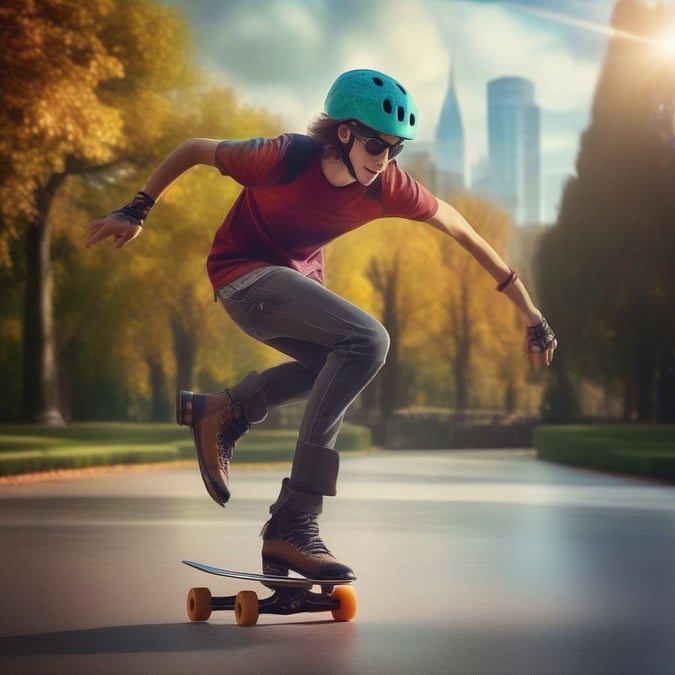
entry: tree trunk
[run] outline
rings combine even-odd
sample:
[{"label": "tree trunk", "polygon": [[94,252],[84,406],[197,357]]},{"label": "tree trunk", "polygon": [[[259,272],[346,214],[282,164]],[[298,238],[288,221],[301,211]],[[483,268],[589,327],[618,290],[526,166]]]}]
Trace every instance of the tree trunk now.
[{"label": "tree trunk", "polygon": [[504,412],[510,415],[517,411],[518,403],[518,393],[512,376],[510,375],[506,382],[504,397]]},{"label": "tree trunk", "polygon": [[380,275],[382,283],[379,289],[382,295],[383,301],[382,323],[390,335],[390,345],[386,362],[380,374],[380,402],[381,408],[380,413],[382,418],[388,418],[400,405],[400,324],[397,312],[398,257],[395,257],[392,269]]},{"label": "tree trunk", "polygon": [[675,360],[671,352],[665,351],[661,355],[659,376],[657,387],[656,422],[670,424],[675,423]]},{"label": "tree trunk", "polygon": [[397,329],[386,325],[391,338],[390,347],[387,359],[380,375],[380,393],[381,415],[384,418],[388,417],[401,405],[399,393],[400,368],[398,344],[399,338]]},{"label": "tree trunk", "polygon": [[170,420],[170,404],[167,395],[167,380],[161,360],[154,356],[149,356],[147,360],[149,371],[149,380],[151,392],[150,422],[165,422]]},{"label": "tree trunk", "polygon": [[637,359],[635,381],[637,422],[648,423],[654,421],[654,392],[655,384],[654,377],[655,371],[653,355],[648,352],[646,348],[637,353]]},{"label": "tree trunk", "polygon": [[468,308],[469,296],[467,285],[464,278],[461,282],[461,296],[460,305],[455,314],[455,324],[457,344],[457,350],[454,362],[454,375],[456,390],[456,408],[461,413],[465,412],[469,406],[470,378],[471,345],[472,335]]},{"label": "tree trunk", "polygon": [[397,310],[398,282],[399,278],[399,259],[397,254],[393,261],[391,269],[385,269],[375,257],[371,261],[368,273],[368,277],[376,291],[380,294],[383,303],[382,314],[382,323],[389,333],[390,339],[390,346],[386,362],[381,371],[376,385],[379,395],[380,415],[382,419],[389,417],[400,405],[400,352],[399,348],[401,329],[400,320]]},{"label": "tree trunk", "polygon": [[192,389],[194,381],[195,359],[197,347],[197,341],[194,335],[188,330],[186,330],[179,316],[173,315],[170,320],[176,364],[176,387],[179,389]]},{"label": "tree trunk", "polygon": [[63,181],[64,174],[54,175],[36,197],[38,212],[34,221],[27,227],[25,241],[26,265],[26,282],[24,300],[23,351],[22,416],[27,420],[53,426],[64,426],[65,422],[60,407],[60,400],[53,309],[53,282],[50,251],[51,235],[48,214],[55,192]]}]

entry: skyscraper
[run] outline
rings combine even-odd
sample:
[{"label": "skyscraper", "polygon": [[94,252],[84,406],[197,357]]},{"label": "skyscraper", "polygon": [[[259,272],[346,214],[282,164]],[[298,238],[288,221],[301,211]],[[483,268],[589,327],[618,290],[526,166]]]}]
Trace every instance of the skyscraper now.
[{"label": "skyscraper", "polygon": [[445,97],[435,135],[435,159],[438,171],[438,188],[442,191],[450,191],[464,188],[466,182],[465,177],[465,156],[464,129],[455,86],[455,62],[451,63],[447,93]]},{"label": "skyscraper", "polygon": [[516,224],[534,224],[540,221],[540,111],[534,99],[534,86],[531,81],[518,77],[503,77],[488,82],[488,182],[490,195],[510,213]]}]

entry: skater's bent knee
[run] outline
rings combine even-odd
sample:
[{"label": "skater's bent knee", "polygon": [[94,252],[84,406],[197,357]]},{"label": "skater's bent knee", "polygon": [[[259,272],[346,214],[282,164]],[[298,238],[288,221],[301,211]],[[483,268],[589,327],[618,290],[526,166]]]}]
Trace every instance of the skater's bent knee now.
[{"label": "skater's bent knee", "polygon": [[378,322],[373,322],[369,329],[362,334],[360,347],[362,351],[374,365],[380,367],[384,365],[389,350],[390,342],[390,337],[384,326]]}]

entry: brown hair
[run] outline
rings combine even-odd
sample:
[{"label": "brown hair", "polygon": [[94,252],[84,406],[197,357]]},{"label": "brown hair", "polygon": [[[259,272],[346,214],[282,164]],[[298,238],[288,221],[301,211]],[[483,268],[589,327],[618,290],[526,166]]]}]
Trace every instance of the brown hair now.
[{"label": "brown hair", "polygon": [[307,129],[307,134],[324,148],[324,156],[327,157],[332,154],[338,158],[340,155],[340,143],[337,133],[337,128],[344,122],[333,119],[325,113],[321,113],[309,122]]}]

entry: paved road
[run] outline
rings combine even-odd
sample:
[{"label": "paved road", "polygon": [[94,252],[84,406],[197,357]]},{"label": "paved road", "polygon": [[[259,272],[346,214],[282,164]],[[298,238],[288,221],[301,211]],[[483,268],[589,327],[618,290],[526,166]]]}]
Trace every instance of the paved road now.
[{"label": "paved road", "polygon": [[675,671],[675,488],[538,463],[527,452],[387,452],[344,459],[339,498],[329,500],[322,521],[322,532],[334,552],[358,571],[359,616],[351,623],[328,622],[329,615],[263,616],[254,628],[239,628],[230,612],[214,614],[208,623],[188,623],[183,605],[188,587],[206,585],[226,595],[248,586],[200,574],[179,564],[184,557],[245,569],[259,567],[259,530],[283,473],[277,470],[234,471],[234,499],[224,511],[210,502],[194,469],[176,469],[112,474],[24,486],[0,487],[0,672],[4,674],[243,673],[423,673],[669,675]]}]

